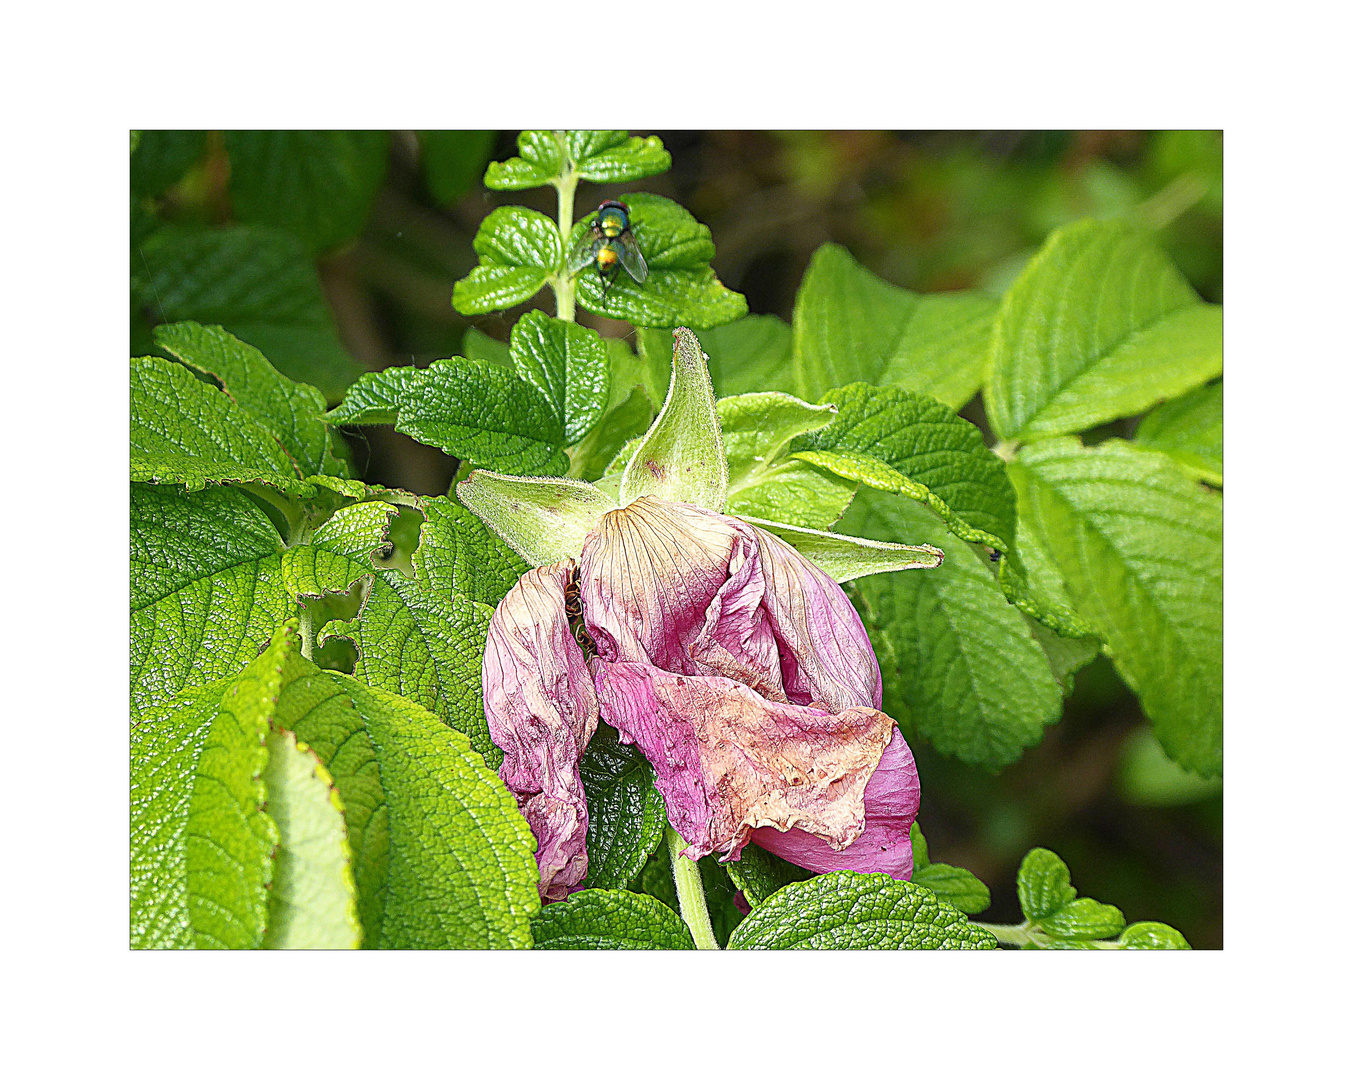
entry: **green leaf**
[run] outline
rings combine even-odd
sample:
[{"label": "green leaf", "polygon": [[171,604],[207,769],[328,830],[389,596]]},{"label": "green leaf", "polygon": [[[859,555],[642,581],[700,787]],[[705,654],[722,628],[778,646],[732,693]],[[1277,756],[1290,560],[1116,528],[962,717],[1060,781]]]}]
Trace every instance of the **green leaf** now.
[{"label": "green leaf", "polygon": [[305,476],[338,470],[338,475],[346,476],[345,464],[334,456],[328,427],[323,418],[326,407],[324,396],[314,387],[293,381],[278,372],[257,349],[239,340],[219,326],[204,327],[191,321],[158,327],[154,334],[155,344],[191,367],[217,378],[226,396],[235,402],[280,442]]},{"label": "green leaf", "polygon": [[1204,303],[1147,234],[1121,222],[1086,220],[1055,231],[1003,298],[993,332],[992,370],[985,399],[992,427],[1002,439],[1026,440],[1080,431],[1118,417],[1132,415],[1209,381],[1222,371],[1222,308]]},{"label": "green leaf", "polygon": [[1074,638],[1083,638],[1093,634],[1093,629],[1075,608],[1067,591],[1066,584],[1051,557],[1037,535],[1028,527],[1028,509],[1022,505],[1017,490],[1016,546],[1001,559],[998,571],[998,580],[1008,599],[1025,614],[1059,635]]},{"label": "green leaf", "polygon": [[594,330],[547,316],[538,311],[527,311],[516,323],[511,333],[511,355],[517,374],[544,394],[563,428],[564,442],[570,445],[579,442],[600,418],[608,400],[609,376],[608,354],[601,338]]},{"label": "green leaf", "polygon": [[1027,523],[1056,564],[1074,604],[1105,643],[1123,680],[1135,690],[1166,751],[1180,764],[1206,777],[1221,773],[1222,707],[1222,497],[1200,486],[1167,456],[1114,440],[1088,450],[1073,439],[1057,439],[1025,448],[1010,466]]},{"label": "green leaf", "polygon": [[645,494],[671,502],[685,502],[720,511],[725,507],[728,485],[728,470],[714,398],[704,358],[697,339],[688,329],[675,330],[674,373],[668,396],[657,419],[635,449],[621,479],[621,505],[626,505]]},{"label": "green leaf", "polygon": [[929,889],[939,897],[967,915],[979,914],[990,906],[989,888],[968,870],[942,863],[930,863],[928,846],[917,824],[913,822],[911,829],[913,861],[912,883]]},{"label": "green leaf", "polygon": [[268,924],[262,946],[277,949],[350,949],[359,947],[363,935],[357,914],[356,893],[342,805],[330,776],[313,751],[297,742],[293,732],[275,730],[267,737],[268,763],[264,775],[268,812],[278,826],[279,841],[269,895]]},{"label": "green leaf", "polygon": [[508,473],[530,475],[560,475],[567,471],[568,459],[561,449],[565,432],[544,393],[506,370],[485,362],[455,357],[434,362],[429,368],[399,367],[365,375],[351,387],[341,404],[327,415],[330,423],[338,425],[394,424],[395,429],[467,462]]},{"label": "green leaf", "polygon": [[311,251],[322,252],[359,234],[385,174],[389,158],[390,133],[383,131],[304,131],[288,130],[250,131],[232,130],[224,133],[225,147],[230,160],[230,191],[236,217],[242,222],[282,227],[301,238]]},{"label": "green leaf", "polygon": [[1053,915],[1076,898],[1076,889],[1070,885],[1070,870],[1059,856],[1046,848],[1035,848],[1028,853],[1022,861],[1017,878],[1017,892],[1022,912],[1027,920],[1038,921]]},{"label": "green leaf", "polygon": [[485,186],[497,190],[516,190],[550,184],[570,171],[579,178],[601,183],[630,181],[667,171],[672,161],[657,136],[631,137],[624,131],[531,131],[522,131],[518,137],[519,157],[490,164],[484,178]]},{"label": "green leaf", "polygon": [[1181,932],[1165,924],[1157,922],[1137,922],[1128,926],[1119,939],[1120,947],[1127,949],[1177,950],[1191,949]]},{"label": "green leaf", "polygon": [[613,729],[601,724],[578,765],[588,803],[588,828],[587,837],[588,873],[583,885],[590,889],[625,888],[639,873],[650,856],[662,843],[667,818],[663,798],[654,785],[654,771],[635,746],[622,744]]},{"label": "green leaf", "polygon": [[1026,615],[1026,619],[1035,639],[1046,654],[1051,670],[1061,689],[1064,697],[1069,697],[1074,689],[1074,674],[1097,657],[1102,649],[1102,642],[1092,636],[1078,638],[1064,637]]},{"label": "green leaf", "polygon": [[421,154],[422,171],[428,190],[440,205],[449,205],[457,201],[477,184],[497,140],[497,131],[467,130],[419,131],[417,135]]},{"label": "green leaf", "polygon": [[535,841],[512,796],[465,737],[413,702],[362,684],[349,676],[333,673],[328,676],[350,697],[375,751],[388,814],[389,853],[379,937],[371,943],[377,948],[525,948],[531,946],[530,919],[538,910],[539,871],[534,858]]},{"label": "green leaf", "polygon": [[159,196],[181,179],[188,170],[205,156],[207,133],[202,131],[144,130],[139,132],[131,156],[131,190],[134,196]]},{"label": "green leaf", "polygon": [[463,337],[461,347],[464,356],[469,359],[483,361],[511,370],[513,365],[508,344],[498,341],[475,327],[468,327]]},{"label": "green leaf", "polygon": [[[193,494],[176,487],[131,485],[131,696],[133,709],[143,709],[166,702],[186,686],[199,685],[240,671],[271,638],[276,628],[295,614],[299,596],[346,591],[358,577],[373,571],[365,555],[384,542],[383,521],[391,508],[384,504],[366,504],[338,510],[309,544],[287,549],[266,515],[247,495],[235,489],[215,488]],[[343,523],[359,517],[368,523],[365,537],[343,534]]]},{"label": "green leaf", "polygon": [[465,278],[455,283],[452,300],[456,310],[465,315],[483,314],[510,307],[531,298],[561,266],[563,255],[559,231],[555,222],[539,212],[521,207],[510,206],[497,208],[484,219],[473,242],[481,263]]},{"label": "green leaf", "polygon": [[[1006,551],[1013,545],[1015,530],[1015,496],[1000,459],[985,447],[979,430],[936,401],[898,388],[877,389],[859,383],[827,392],[822,401],[836,405],[839,414],[832,425],[798,438],[790,448],[809,462],[880,490],[895,492],[929,505],[958,538]],[[870,457],[891,467],[891,472],[871,467]]]},{"label": "green leaf", "polygon": [[1055,853],[1043,848],[1030,850],[1023,860],[1017,878],[1017,891],[1021,907],[1026,919],[1050,937],[1067,941],[1092,941],[1116,937],[1124,930],[1125,920],[1118,908],[1087,898],[1077,898],[1076,889],[1071,885],[1069,869]]},{"label": "green leaf", "polygon": [[969,924],[960,912],[937,898],[930,890],[883,875],[837,871],[785,886],[760,905],[735,929],[728,947],[736,949],[995,949],[998,943],[988,932]]},{"label": "green leaf", "polygon": [[754,844],[749,844],[744,847],[738,860],[721,864],[731,880],[742,892],[747,903],[754,908],[761,904],[780,889],[791,883],[806,880],[814,876],[812,872],[791,863]]},{"label": "green leaf", "polygon": [[855,493],[855,484],[799,461],[785,460],[780,454],[795,436],[826,426],[835,416],[835,409],[830,405],[814,406],[783,393],[766,392],[721,399],[716,403],[730,473],[726,509],[733,514],[778,521],[809,528],[826,529],[839,519]]},{"label": "green leaf", "polygon": [[695,949],[690,933],[678,915],[658,899],[648,895],[612,889],[589,888],[569,896],[566,900],[545,905],[531,923],[536,949],[605,950],[648,949]]},{"label": "green leaf", "polygon": [[262,776],[268,757],[265,740],[280,686],[280,671],[287,650],[295,644],[295,627],[281,628],[269,647],[241,673],[207,687],[199,688],[134,719],[131,734],[131,944],[133,948],[252,948],[262,943],[278,829],[264,810],[267,797]]},{"label": "green leaf", "polygon": [[[638,284],[622,270],[606,285],[603,299],[603,280],[594,265],[580,269],[576,278],[578,302],[590,312],[648,327],[686,327],[696,330],[731,322],[747,314],[745,297],[724,287],[708,264],[716,254],[710,231],[678,204],[660,196],[638,193],[625,197],[631,211],[632,233],[650,271],[644,284]],[[584,235],[595,217],[595,211],[577,223],[570,237],[570,248]]]},{"label": "green leaf", "polygon": [[1141,421],[1134,435],[1134,441],[1139,445],[1167,453],[1188,470],[1209,484],[1220,487],[1223,480],[1223,384],[1219,381],[1175,400],[1160,405]]},{"label": "green leaf", "polygon": [[991,574],[986,557],[947,538],[941,522],[924,507],[909,500],[863,491],[843,521],[843,530],[863,536],[888,537],[945,545],[944,565],[918,573],[888,574],[863,579],[855,585],[863,604],[862,616],[878,651],[884,678],[886,708],[903,703],[918,731],[941,752],[993,770],[1009,764],[1041,739],[1044,726],[1059,718],[1063,698],[1043,652],[1020,613],[1007,602]]},{"label": "green leaf", "polygon": [[259,481],[289,493],[304,495],[314,492],[274,434],[243,406],[195,376],[184,365],[154,357],[144,357],[130,361],[131,411],[131,479],[137,481],[184,484],[191,490],[201,490],[207,483]]},{"label": "green leaf", "polygon": [[195,321],[204,325],[217,324],[256,348],[286,377],[315,385],[332,401],[364,370],[345,350],[338,337],[312,259],[300,241],[281,230],[257,226],[236,226],[214,230],[184,226],[163,226],[140,243],[133,256],[133,297],[158,322]]},{"label": "green leaf", "polygon": [[857,263],[844,247],[826,243],[815,252],[796,297],[793,331],[793,359],[801,393],[817,398],[834,387],[856,382],[895,386],[936,398],[957,410],[970,401],[984,380],[996,301],[977,293],[919,295],[882,280]]},{"label": "green leaf", "polygon": [[610,395],[604,416],[571,452],[570,474],[589,480],[599,479],[630,440],[638,438],[648,429],[657,411],[644,386],[636,382],[634,373],[635,357],[622,342],[607,338],[608,356],[610,367]]},{"label": "green leaf", "polygon": [[404,696],[436,714],[445,723],[470,737],[473,745],[494,768],[501,760],[501,753],[491,741],[483,714],[480,672],[486,632],[494,607],[528,567],[467,510],[443,497],[417,500],[425,519],[413,558],[414,576],[412,580],[396,570],[376,570],[367,596],[355,620],[330,623],[321,635],[321,642],[332,636],[349,638],[360,651],[353,676],[372,686]]},{"label": "green leaf", "polygon": [[[709,359],[709,368],[716,395],[723,397],[759,391],[777,391],[798,395],[799,389],[791,362],[792,335],[789,325],[774,315],[748,315],[733,322],[700,330],[696,335]],[[666,330],[643,328],[638,333],[640,352],[663,371],[654,392],[659,396],[665,395],[667,375],[670,367],[670,335]]]}]

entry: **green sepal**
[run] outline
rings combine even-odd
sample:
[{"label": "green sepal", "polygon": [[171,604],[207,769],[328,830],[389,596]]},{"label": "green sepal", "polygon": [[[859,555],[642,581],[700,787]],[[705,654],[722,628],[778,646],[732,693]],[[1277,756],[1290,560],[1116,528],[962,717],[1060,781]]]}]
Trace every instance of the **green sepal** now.
[{"label": "green sepal", "polygon": [[476,470],[457,484],[456,494],[461,503],[478,517],[531,566],[543,566],[580,555],[585,538],[605,513],[618,508],[615,501],[588,482],[559,477],[535,479],[503,475],[485,470]]},{"label": "green sepal", "polygon": [[912,545],[884,542],[799,527],[747,516],[748,522],[780,537],[839,583],[870,575],[919,568],[937,568],[943,563],[944,552],[930,544]]}]

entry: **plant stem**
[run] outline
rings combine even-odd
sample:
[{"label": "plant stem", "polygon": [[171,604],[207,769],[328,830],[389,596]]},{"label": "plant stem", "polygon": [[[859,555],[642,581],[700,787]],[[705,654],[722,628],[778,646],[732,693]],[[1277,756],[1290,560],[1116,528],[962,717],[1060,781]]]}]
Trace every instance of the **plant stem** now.
[{"label": "plant stem", "polygon": [[999,457],[1004,461],[1008,462],[1013,460],[1019,448],[1020,444],[1017,440],[1000,440],[990,449]]},{"label": "plant stem", "polygon": [[666,833],[681,916],[687,925],[697,948],[703,950],[718,950],[719,946],[713,932],[698,864],[695,860],[688,859],[681,856],[687,845],[683,838],[668,824]]},{"label": "plant stem", "polygon": [[299,619],[300,643],[301,655],[308,660],[312,660],[315,646],[315,632],[312,614],[303,602],[300,606]]},{"label": "plant stem", "polygon": [[[564,147],[565,168],[563,174],[554,181],[558,195],[558,225],[565,261],[568,255],[568,245],[573,226],[574,200],[578,179],[574,168],[575,164],[569,157]],[[551,279],[556,301],[556,317],[565,322],[575,322],[575,303],[574,276],[568,272],[566,266],[561,266],[559,273]]]},{"label": "plant stem", "polygon": [[1029,923],[1014,925],[988,924],[971,921],[970,925],[978,927],[991,933],[1001,944],[1017,947],[1022,947],[1034,939]]}]

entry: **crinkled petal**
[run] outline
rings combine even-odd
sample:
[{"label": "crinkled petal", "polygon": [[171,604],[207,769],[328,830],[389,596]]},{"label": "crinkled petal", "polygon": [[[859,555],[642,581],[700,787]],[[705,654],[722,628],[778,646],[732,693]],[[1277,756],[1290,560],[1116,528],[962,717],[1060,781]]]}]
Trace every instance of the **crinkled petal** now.
[{"label": "crinkled petal", "polygon": [[587,805],[577,763],[596,729],[598,718],[596,695],[584,654],[571,633],[565,608],[565,591],[577,568],[570,559],[527,572],[501,601],[490,623],[482,671],[485,710],[490,736],[505,755],[498,774],[515,797],[537,840],[541,898],[562,899],[586,877]]},{"label": "crinkled petal", "polygon": [[866,825],[864,794],[894,727],[890,718],[873,708],[851,707],[835,715],[819,708],[770,701],[738,682],[718,676],[679,676],[647,664],[593,661],[600,715],[618,729],[625,741],[636,743],[655,769],[671,823],[691,847],[686,850],[693,859],[716,851],[738,856],[752,828],[801,829],[839,850],[858,838]]},{"label": "crinkled petal", "polygon": [[795,864],[816,872],[825,872],[842,869],[863,872],[882,872],[900,880],[909,880],[914,866],[910,832],[920,807],[920,782],[912,754],[900,731],[895,732],[864,792],[865,828],[856,840],[844,850],[836,850],[824,841],[797,828],[784,832],[769,828],[757,828],[749,836],[753,843]]},{"label": "crinkled petal", "polygon": [[788,700],[800,704],[817,703],[836,713],[851,706],[882,707],[882,684],[879,664],[860,618],[839,584],[777,536],[750,526],[756,535],[764,584],[764,607],[779,647],[783,684]]},{"label": "crinkled petal", "polygon": [[690,675],[720,675],[746,684],[773,701],[788,702],[781,679],[779,650],[764,603],[766,584],[762,572],[757,530],[741,521],[699,507],[663,502],[646,496],[604,516],[584,544],[581,559],[581,588],[586,625],[603,660],[649,664],[666,671]]}]

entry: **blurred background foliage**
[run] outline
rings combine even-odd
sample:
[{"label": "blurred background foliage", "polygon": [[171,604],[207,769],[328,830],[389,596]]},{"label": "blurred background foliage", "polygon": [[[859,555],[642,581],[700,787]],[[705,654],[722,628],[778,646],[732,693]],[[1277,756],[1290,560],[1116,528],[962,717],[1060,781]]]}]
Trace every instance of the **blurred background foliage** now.
[{"label": "blurred background foliage", "polygon": [[[518,202],[554,214],[553,190],[491,193],[480,182],[487,162],[514,154],[516,132],[147,132],[133,135],[131,225],[131,355],[151,353],[150,327],[179,317],[224,324],[292,375],[318,384],[333,401],[359,372],[493,348],[525,308],[467,320],[452,308],[452,284],[478,263],[471,244],[481,220],[497,206]],[[1204,299],[1222,302],[1222,137],[1211,131],[949,132],[817,131],[659,131],[674,163],[670,172],[633,185],[581,185],[578,213],[633,188],[674,198],[710,227],[718,250],[713,266],[724,283],[746,295],[750,312],[792,319],[796,289],[813,252],[825,242],[840,243],[880,277],[919,292],[974,288],[998,297],[1053,228],[1084,217],[1129,217],[1148,225]],[[1156,918],[1179,928],[1197,949],[1221,946],[1222,782],[1195,779],[1164,758],[1134,698],[1103,656],[1078,673],[1062,719],[1019,762],[995,776],[916,746],[924,790],[921,820],[935,858],[970,869],[992,887],[991,922],[1019,922],[1014,883],[1020,858],[1032,845],[1050,846],[1071,865],[1080,892],[1119,905],[1129,921]],[[444,494],[457,462],[386,428],[354,438],[353,462],[364,479],[422,493]],[[297,176],[250,168],[250,162],[268,160],[277,140],[314,148],[318,168]],[[331,193],[325,213],[300,219],[288,209],[288,193],[297,183]],[[633,327],[580,312],[579,321],[635,344]],[[987,431],[979,398],[962,413]]]}]

